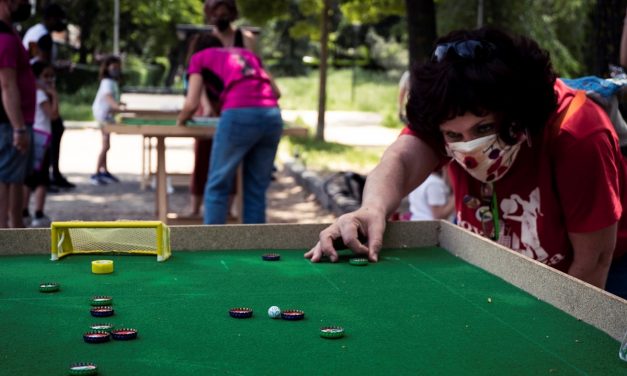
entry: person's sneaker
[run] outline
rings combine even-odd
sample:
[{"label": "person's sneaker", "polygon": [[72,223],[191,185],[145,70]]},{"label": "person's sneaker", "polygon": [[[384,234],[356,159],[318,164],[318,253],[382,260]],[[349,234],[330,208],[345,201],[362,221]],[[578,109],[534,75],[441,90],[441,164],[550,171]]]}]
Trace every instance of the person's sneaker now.
[{"label": "person's sneaker", "polygon": [[107,171],[106,171],[104,172],[99,173],[100,176],[108,182],[111,183],[117,183],[121,181],[116,177]]},{"label": "person's sneaker", "polygon": [[106,185],[109,183],[102,177],[101,173],[99,173],[92,175],[90,178],[90,182],[94,185],[103,186],[101,185]]},{"label": "person's sneaker", "polygon": [[24,227],[31,227],[32,219],[32,218],[30,214],[26,215],[22,215],[22,219]]},{"label": "person's sneaker", "polygon": [[53,185],[59,188],[66,189],[72,189],[76,187],[76,185],[68,181],[65,177],[61,176],[60,176],[51,180],[51,185]]},{"label": "person's sneaker", "polygon": [[51,223],[51,219],[47,216],[44,214],[43,216],[38,218],[38,217],[33,218],[31,222],[30,227],[35,228],[46,228],[50,227]]}]

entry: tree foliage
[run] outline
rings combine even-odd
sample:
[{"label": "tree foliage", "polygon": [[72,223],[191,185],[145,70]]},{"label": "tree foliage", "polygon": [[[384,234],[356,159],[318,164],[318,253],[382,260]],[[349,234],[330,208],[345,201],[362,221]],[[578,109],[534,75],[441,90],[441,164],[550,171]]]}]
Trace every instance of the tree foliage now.
[{"label": "tree foliage", "polygon": [[[617,53],[617,24],[621,22],[627,0],[484,0],[484,24],[496,26],[532,37],[551,53],[556,68],[562,75],[571,76],[589,72],[597,60],[614,60]],[[331,0],[330,40],[332,53],[359,47],[367,48],[366,36],[371,26],[387,42],[407,43],[407,19],[416,24],[415,14],[407,15],[407,6],[435,1],[437,20],[437,34],[442,35],[454,29],[476,27],[478,0]],[[320,35],[320,19],[323,0],[237,0],[242,23],[262,27],[262,44],[270,57],[295,61],[306,54],[315,56]],[[121,0],[120,47],[123,52],[139,56],[145,61],[151,61],[156,57],[168,55],[178,42],[174,25],[182,23],[203,24],[203,0]],[[111,52],[113,28],[113,0],[101,1],[69,0],[41,0],[37,2],[39,9],[53,1],[63,6],[67,11],[69,21],[79,26],[82,32],[82,43],[79,62],[90,62],[94,55]],[[413,30],[411,43],[428,46],[431,42],[425,33]],[[386,22],[392,22],[403,26],[401,34],[389,28],[376,29]],[[422,56],[428,48],[422,48],[417,55]]]},{"label": "tree foliage", "polygon": [[[120,47],[122,51],[142,56],[151,59],[157,56],[166,56],[172,45],[178,43],[175,25],[181,23],[203,23],[202,1],[196,0],[120,0]],[[89,54],[111,53],[113,44],[114,1],[57,0],[53,1],[60,5],[66,10],[69,22],[80,26],[82,47],[85,55],[80,58],[86,62]],[[43,1],[39,4],[42,9],[50,1]]]},{"label": "tree foliage", "polygon": [[350,23],[375,23],[389,16],[398,15],[396,16],[401,16],[405,14],[405,5],[404,0],[372,0],[368,1],[358,0],[344,0],[341,4],[341,9],[343,14]]},{"label": "tree foliage", "polygon": [[[506,2],[498,0],[484,0],[484,26],[496,26],[515,33],[529,36],[550,52],[556,70],[562,75],[569,76],[581,74],[586,70],[585,64],[590,20],[589,16],[595,1],[591,0],[510,0]],[[438,18],[438,34],[442,35],[459,28],[476,28],[477,10],[477,1],[439,0],[437,12]]]}]

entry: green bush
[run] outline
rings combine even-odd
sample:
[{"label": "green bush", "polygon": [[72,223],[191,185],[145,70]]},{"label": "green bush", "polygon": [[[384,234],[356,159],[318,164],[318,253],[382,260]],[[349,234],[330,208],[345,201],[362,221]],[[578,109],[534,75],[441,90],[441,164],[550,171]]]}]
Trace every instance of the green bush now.
[{"label": "green bush", "polygon": [[70,94],[76,93],[86,86],[98,86],[98,66],[82,65],[78,65],[70,69],[57,72],[57,78],[56,85],[59,92]]},{"label": "green bush", "polygon": [[[358,111],[378,112],[383,116],[397,113],[398,78],[401,73],[393,72],[374,72],[357,68],[356,70],[348,69],[329,69],[327,79],[327,110]],[[316,110],[318,105],[319,70],[311,70],[308,75],[296,77],[285,77],[277,76],[276,81],[282,93],[280,104],[282,108],[289,109]]]},{"label": "green bush", "polygon": [[124,79],[122,83],[126,86],[141,86],[145,81],[147,74],[147,70],[146,66],[142,60],[138,57],[133,55],[129,55],[124,59],[123,74]]},{"label": "green bush", "polygon": [[143,86],[158,87],[163,86],[166,73],[169,71],[170,64],[167,58],[163,57],[156,57],[152,63],[146,65],[147,73],[146,78],[144,83],[143,81]]},{"label": "green bush", "polygon": [[367,32],[366,41],[370,49],[370,57],[376,65],[387,70],[400,70],[405,69],[408,59],[408,52],[406,46],[397,42],[392,38],[386,39],[377,34],[375,30],[372,28]]},{"label": "green bush", "polygon": [[61,92],[60,95],[60,114],[65,120],[84,121],[93,120],[92,110],[91,107],[98,88],[98,84],[88,84],[90,85],[85,85],[73,93]]}]

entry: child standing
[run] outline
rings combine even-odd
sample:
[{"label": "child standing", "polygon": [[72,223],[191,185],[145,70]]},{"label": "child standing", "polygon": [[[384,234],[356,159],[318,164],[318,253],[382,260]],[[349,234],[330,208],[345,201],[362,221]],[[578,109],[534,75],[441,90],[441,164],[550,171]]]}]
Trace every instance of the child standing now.
[{"label": "child standing", "polygon": [[[37,61],[31,67],[36,78],[37,85],[33,143],[34,153],[34,163],[32,172],[25,180],[26,189],[24,193],[23,218],[24,224],[31,227],[49,227],[51,220],[44,214],[44,210],[47,188],[50,182],[48,173],[50,157],[51,121],[59,116],[58,101],[58,95],[55,88],[55,72],[53,67],[49,62]],[[34,191],[35,201],[35,216],[31,219],[29,209],[30,193]]]},{"label": "child standing", "polygon": [[109,172],[107,166],[107,153],[110,148],[110,135],[103,129],[105,124],[114,122],[114,115],[113,111],[122,109],[124,104],[120,102],[120,92],[118,83],[121,77],[121,62],[119,58],[115,56],[109,56],[101,65],[99,75],[100,81],[100,85],[92,106],[93,115],[100,125],[102,133],[102,147],[98,159],[96,173],[90,177],[93,185],[105,185],[111,182],[119,182],[119,179]]}]

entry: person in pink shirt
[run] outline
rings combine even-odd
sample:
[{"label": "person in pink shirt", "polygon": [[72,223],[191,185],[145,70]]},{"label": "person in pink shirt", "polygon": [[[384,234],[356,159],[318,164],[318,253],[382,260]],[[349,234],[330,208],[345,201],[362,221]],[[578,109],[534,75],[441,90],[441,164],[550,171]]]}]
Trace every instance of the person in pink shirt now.
[{"label": "person in pink shirt", "polygon": [[[235,0],[204,0],[204,11],[207,23],[213,27],[209,33],[215,36],[219,39],[224,47],[238,47],[245,48],[256,53],[257,44],[257,40],[255,35],[251,31],[234,26],[234,22],[239,16],[238,8]],[[204,195],[204,190],[207,179],[207,172],[209,168],[210,155],[213,139],[195,139],[195,150],[194,167],[191,175],[190,184],[190,190],[191,196],[190,205],[191,209],[189,213],[190,217],[195,217],[199,215]],[[209,106],[203,98],[201,101],[200,112],[199,116],[215,116],[213,109]],[[229,199],[233,198],[233,191]]]},{"label": "person in pink shirt", "polygon": [[23,183],[31,168],[32,162],[32,150],[30,146],[32,138],[32,126],[34,119],[36,102],[35,97],[36,88],[34,76],[30,68],[28,55],[21,42],[19,36],[13,27],[11,23],[25,21],[30,16],[30,4],[24,0],[0,0],[0,228],[11,227],[24,227],[22,220],[22,197]]},{"label": "person in pink shirt", "polygon": [[251,51],[241,48],[222,48],[222,44],[218,38],[207,34],[200,37],[197,41],[196,53],[191,57],[188,69],[189,85],[185,103],[178,117],[178,124],[182,126],[192,117],[199,105],[201,93],[204,88],[213,108],[221,114],[210,159],[209,176],[205,189],[204,208],[204,224],[224,224],[227,218],[228,200],[238,165],[243,163],[243,180],[244,192],[243,223],[265,223],[266,192],[271,180],[273,163],[281,136],[283,124],[278,103],[279,91],[269,74],[264,70],[260,59]]},{"label": "person in pink shirt", "polygon": [[[455,196],[457,225],[486,237],[526,256],[623,297],[627,297],[627,226],[625,212],[627,201],[627,176],[616,133],[604,110],[586,98],[585,93],[572,90],[556,77],[547,52],[531,39],[510,35],[497,29],[484,28],[472,31],[462,30],[453,32],[437,41],[431,61],[416,65],[411,73],[411,86],[407,111],[409,124],[384,154],[380,163],[368,176],[361,209],[338,218],[336,223],[321,232],[319,242],[304,256],[317,263],[325,255],[335,262],[338,257],[332,241],[339,238],[355,252],[365,254],[373,261],[377,261],[387,216],[397,208],[401,198],[418,185],[434,170],[450,161],[449,172]],[[358,235],[368,238],[365,244],[359,241]]]}]

